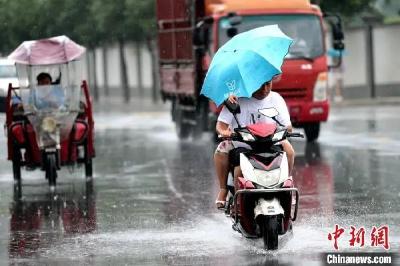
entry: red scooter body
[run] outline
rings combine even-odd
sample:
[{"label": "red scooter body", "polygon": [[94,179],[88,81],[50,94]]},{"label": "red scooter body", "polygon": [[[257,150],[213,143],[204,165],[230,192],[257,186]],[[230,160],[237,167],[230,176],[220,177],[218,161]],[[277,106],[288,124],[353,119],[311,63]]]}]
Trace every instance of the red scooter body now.
[{"label": "red scooter body", "polygon": [[234,187],[230,187],[231,192],[226,211],[231,216],[234,221],[233,229],[239,232],[246,237],[257,238],[263,238],[266,249],[278,249],[278,236],[287,233],[292,227],[292,221],[296,221],[299,194],[297,189],[294,186],[293,181],[288,172],[288,163],[286,154],[278,143],[288,137],[302,137],[302,135],[297,133],[288,133],[286,129],[277,128],[275,121],[267,123],[259,123],[235,129],[235,133],[231,139],[243,142],[249,145],[252,149],[240,150],[240,168],[243,175],[234,180]]}]

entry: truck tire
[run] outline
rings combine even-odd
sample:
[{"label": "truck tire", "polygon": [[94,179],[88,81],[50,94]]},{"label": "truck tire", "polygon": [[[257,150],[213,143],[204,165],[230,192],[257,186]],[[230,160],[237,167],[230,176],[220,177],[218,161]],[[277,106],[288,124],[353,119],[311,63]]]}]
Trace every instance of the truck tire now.
[{"label": "truck tire", "polygon": [[191,125],[186,124],[183,122],[185,113],[184,111],[179,109],[180,108],[176,108],[175,111],[175,121],[176,131],[179,139],[186,139],[190,136],[191,130]]},{"label": "truck tire", "polygon": [[[207,126],[208,121],[207,117],[208,111],[207,105],[205,105],[205,102],[199,102],[200,106],[193,115],[194,115],[194,120],[196,121],[196,125],[192,127],[192,135],[194,139],[197,139],[202,137],[203,131],[205,131]],[[207,102],[206,102],[207,104],[209,103]]]},{"label": "truck tire", "polygon": [[312,142],[318,139],[320,130],[320,123],[318,122],[316,123],[312,123],[306,124],[304,125],[304,129],[307,139],[308,142]]}]

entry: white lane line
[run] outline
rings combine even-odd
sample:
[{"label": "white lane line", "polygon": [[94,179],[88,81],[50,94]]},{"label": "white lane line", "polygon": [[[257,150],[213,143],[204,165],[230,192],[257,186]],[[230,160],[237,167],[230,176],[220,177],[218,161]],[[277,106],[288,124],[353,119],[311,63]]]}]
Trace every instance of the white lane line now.
[{"label": "white lane line", "polygon": [[172,176],[170,171],[168,167],[168,165],[166,159],[162,159],[161,162],[164,167],[164,171],[165,175],[169,190],[175,195],[175,197],[179,199],[183,202],[185,202],[185,200],[180,192],[178,192],[174,185],[173,181],[172,180]]}]

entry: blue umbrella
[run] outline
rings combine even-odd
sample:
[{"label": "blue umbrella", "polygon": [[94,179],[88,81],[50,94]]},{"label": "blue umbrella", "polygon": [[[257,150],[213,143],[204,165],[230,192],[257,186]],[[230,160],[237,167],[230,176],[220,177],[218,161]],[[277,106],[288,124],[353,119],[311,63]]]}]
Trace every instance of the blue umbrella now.
[{"label": "blue umbrella", "polygon": [[293,40],[287,36],[281,31],[277,25],[269,25],[238,34],[220,48],[214,56],[206,76],[200,93],[209,98],[219,105],[232,94],[238,97],[250,97],[261,85],[270,80],[276,75],[281,73],[281,66]]}]

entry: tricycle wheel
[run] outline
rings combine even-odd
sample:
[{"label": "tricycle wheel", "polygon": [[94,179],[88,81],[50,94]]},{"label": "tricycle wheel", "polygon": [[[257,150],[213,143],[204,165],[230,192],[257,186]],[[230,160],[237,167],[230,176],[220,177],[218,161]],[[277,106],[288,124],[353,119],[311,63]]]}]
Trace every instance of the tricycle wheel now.
[{"label": "tricycle wheel", "polygon": [[89,160],[88,158],[85,162],[85,173],[86,177],[92,177],[93,175],[93,170],[92,159],[90,158]]},{"label": "tricycle wheel", "polygon": [[14,181],[19,182],[21,182],[21,164],[20,160],[13,159],[15,160],[12,161],[13,169],[13,173]]},{"label": "tricycle wheel", "polygon": [[51,187],[55,187],[56,183],[57,175],[56,156],[56,154],[52,153],[50,153],[46,155],[45,167],[46,177],[48,180],[50,188]]},{"label": "tricycle wheel", "polygon": [[21,182],[21,154],[20,150],[15,148],[14,151],[14,157],[12,161],[13,169],[13,175],[14,181],[19,182]]},{"label": "tricycle wheel", "polygon": [[84,153],[85,159],[84,157],[85,167],[85,176],[88,177],[92,177],[93,175],[93,171],[92,156],[91,158],[88,151],[88,147],[87,143],[85,143],[84,148]]}]

